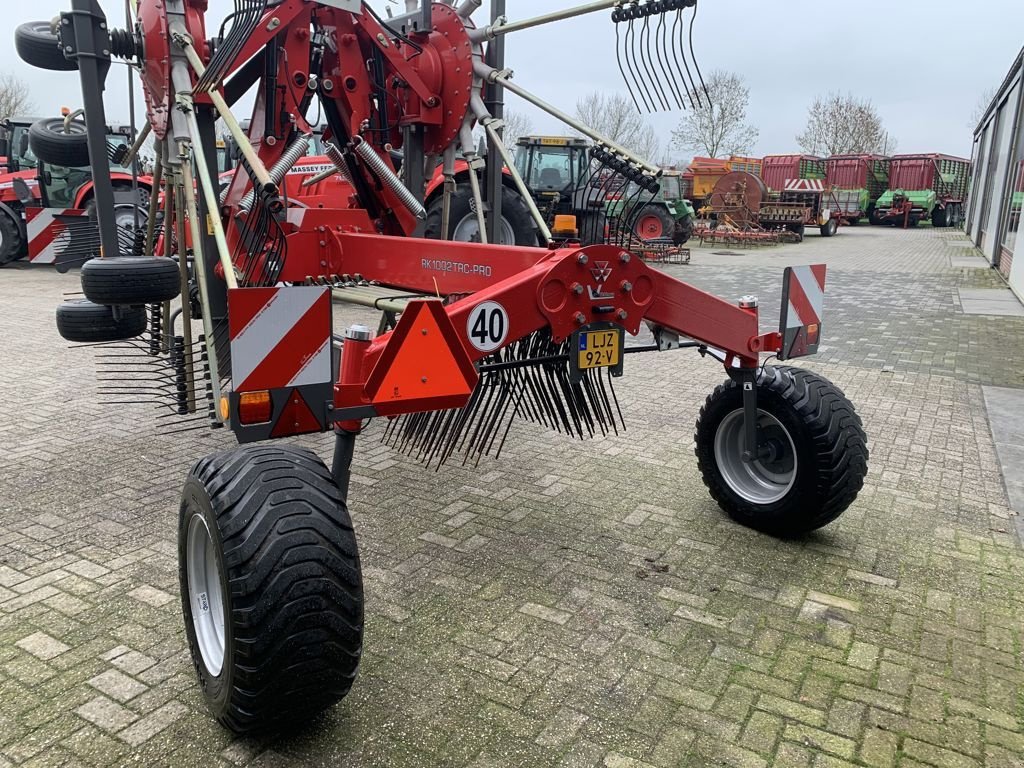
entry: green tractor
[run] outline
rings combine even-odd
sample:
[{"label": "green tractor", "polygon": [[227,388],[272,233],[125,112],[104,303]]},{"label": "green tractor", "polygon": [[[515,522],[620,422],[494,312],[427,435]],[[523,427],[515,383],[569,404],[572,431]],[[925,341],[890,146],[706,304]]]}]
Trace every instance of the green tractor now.
[{"label": "green tractor", "polygon": [[[678,246],[687,242],[691,235],[695,219],[695,212],[691,202],[683,197],[682,172],[673,170],[665,170],[660,179],[660,189],[656,195],[630,214],[629,218],[633,233],[642,241],[663,240],[671,240],[674,245]],[[610,219],[616,219],[622,214],[624,205],[632,205],[636,199],[636,189],[631,185],[625,194],[607,203],[607,214]]]},{"label": "green tractor", "polygon": [[689,239],[695,218],[693,206],[683,197],[682,172],[666,170],[660,180],[660,191],[650,199],[631,182],[624,189],[604,188],[599,177],[591,173],[590,142],[584,138],[557,136],[525,136],[518,139],[515,165],[542,215],[550,225],[556,215],[575,215],[581,238],[586,242],[602,241],[609,235],[606,224],[620,221],[630,226],[635,236],[644,241],[657,240],[671,240],[674,245],[681,245]]}]

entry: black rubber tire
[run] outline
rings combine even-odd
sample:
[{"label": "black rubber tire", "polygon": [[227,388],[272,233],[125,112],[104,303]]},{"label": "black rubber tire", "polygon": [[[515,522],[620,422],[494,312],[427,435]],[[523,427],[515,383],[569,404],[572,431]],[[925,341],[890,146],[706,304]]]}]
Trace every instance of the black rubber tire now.
[{"label": "black rubber tire", "polygon": [[632,227],[634,235],[643,240],[647,240],[639,230],[641,223],[645,218],[653,216],[658,219],[661,225],[661,234],[651,239],[672,238],[675,231],[675,222],[666,209],[661,206],[652,204],[648,204],[637,213],[632,216]]},{"label": "black rubber tire", "polygon": [[[239,733],[304,722],[346,696],[354,681],[362,650],[363,618],[363,589],[357,543],[347,508],[327,466],[310,450],[274,445],[250,445],[208,456],[194,465],[183,488],[179,519],[179,571],[186,636],[204,697],[215,718],[225,727]],[[185,549],[190,522],[195,515],[201,515],[211,536],[224,600],[224,659],[218,676],[209,673],[197,640],[189,591]]]},{"label": "black rubber tire", "polygon": [[[538,246],[537,229],[527,206],[520,196],[515,190],[502,186],[502,217],[510,226],[515,239],[515,246]],[[451,196],[448,239],[452,239],[457,225],[464,218],[473,212],[473,195],[468,181],[460,180]],[[442,219],[443,193],[437,193],[428,204],[423,236],[434,239],[442,239],[441,226]]]},{"label": "black rubber tire", "polygon": [[577,224],[580,240],[583,245],[602,244],[606,241],[606,233],[608,225],[608,217],[603,211],[593,211],[592,212],[580,214],[577,218]]},{"label": "black rubber tire", "polygon": [[832,218],[824,225],[820,226],[819,230],[822,237],[831,237],[835,235],[838,230],[838,223],[836,219]]},{"label": "black rubber tire", "polygon": [[79,343],[109,342],[133,338],[144,333],[147,327],[147,316],[144,307],[120,307],[120,317],[115,318],[112,307],[96,304],[86,299],[75,299],[59,304],[56,313],[57,329],[62,338],[68,341]]},{"label": "black rubber tire", "polygon": [[44,162],[59,166],[72,167],[86,167],[90,165],[85,123],[80,120],[71,120],[69,126],[70,133],[65,132],[64,118],[47,118],[33,123],[29,129],[29,146],[36,157]]},{"label": "black rubber tire", "polygon": [[84,294],[93,303],[109,305],[140,305],[169,301],[180,294],[180,276],[177,262],[167,257],[145,257],[123,256],[106,258],[94,258],[84,263],[81,269],[81,283]]},{"label": "black rubber tire", "polygon": [[4,209],[0,209],[0,266],[16,261],[26,254],[24,238],[20,224]]},{"label": "black rubber tire", "polygon": [[882,217],[884,212],[888,212],[878,209],[872,209],[869,215],[869,222],[873,225],[881,225],[885,223],[885,221]]},{"label": "black rubber tire", "polygon": [[933,227],[944,228],[951,226],[951,210],[949,207],[937,206],[931,211],[931,222]]},{"label": "black rubber tire", "polygon": [[64,57],[58,38],[51,31],[51,23],[47,21],[25,22],[16,28],[14,37],[17,53],[24,62],[38,68],[51,71],[77,71],[77,63]]},{"label": "black rubber tire", "polygon": [[848,226],[856,226],[861,222],[859,217],[855,218],[851,217],[846,220]]},{"label": "black rubber tire", "polygon": [[696,422],[696,453],[699,469],[712,497],[731,518],[746,526],[779,536],[796,536],[821,527],[836,519],[855,499],[863,484],[868,462],[867,437],[852,404],[840,389],[823,377],[805,369],[782,366],[765,368],[758,374],[757,389],[758,408],[773,415],[788,432],[796,451],[796,475],[792,488],[781,498],[770,504],[757,504],[744,499],[725,480],[716,460],[714,446],[716,433],[726,416],[742,407],[742,389],[731,379],[715,389],[708,397]]},{"label": "black rubber tire", "polygon": [[672,237],[673,245],[678,246],[682,246],[692,237],[694,220],[691,216],[687,218],[675,221],[675,224]]}]

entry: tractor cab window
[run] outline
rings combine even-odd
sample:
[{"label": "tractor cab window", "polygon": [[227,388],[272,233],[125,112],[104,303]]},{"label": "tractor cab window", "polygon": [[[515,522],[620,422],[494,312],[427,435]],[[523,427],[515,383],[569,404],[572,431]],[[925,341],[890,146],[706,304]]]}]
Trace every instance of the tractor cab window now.
[{"label": "tractor cab window", "polygon": [[518,147],[515,163],[517,170],[530,188],[541,192],[562,191],[574,182],[579,169],[572,168],[577,156],[570,147],[558,146],[533,145]]},{"label": "tractor cab window", "polygon": [[677,200],[682,197],[681,191],[680,178],[677,176],[662,176],[659,181],[660,185],[660,196],[666,200]]},{"label": "tractor cab window", "polygon": [[37,163],[37,159],[28,144],[28,125],[19,125],[14,127],[11,132],[10,156],[16,159],[18,170],[26,170],[35,169]]},{"label": "tractor cab window", "polygon": [[41,181],[45,191],[45,203],[48,207],[63,208],[70,208],[75,207],[75,199],[80,188],[92,180],[91,170],[87,168],[77,168],[45,164]]},{"label": "tractor cab window", "polygon": [[572,180],[571,155],[569,149],[565,147],[540,147],[534,154],[528,185],[541,191],[560,191],[570,184]]}]

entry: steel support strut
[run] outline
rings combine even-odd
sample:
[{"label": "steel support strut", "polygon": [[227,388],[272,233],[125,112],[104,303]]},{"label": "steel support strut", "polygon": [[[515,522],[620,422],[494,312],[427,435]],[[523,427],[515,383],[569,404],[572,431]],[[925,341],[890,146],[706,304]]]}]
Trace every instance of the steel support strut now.
[{"label": "steel support strut", "polygon": [[[96,0],[72,0],[72,12],[61,12],[61,39],[66,55],[77,62],[82,90],[88,148],[91,166],[96,169],[107,168],[109,164],[106,136],[106,122],[103,100],[104,83],[110,64],[110,40],[105,15]],[[110,174],[94,173],[92,179],[96,213],[99,230],[102,256],[120,256],[115,216],[115,200]]]},{"label": "steel support strut", "polygon": [[[500,243],[502,230],[502,168],[504,160],[503,154],[497,144],[504,140],[504,130],[498,135],[488,130],[487,157],[488,174],[486,190],[488,241],[492,243]],[[504,109],[502,87],[498,82],[489,84],[486,103],[491,116],[498,121],[503,121]],[[488,65],[499,71],[504,70],[505,48],[503,36],[489,41],[486,59]],[[491,25],[496,24],[505,14],[505,0],[491,0]]]}]

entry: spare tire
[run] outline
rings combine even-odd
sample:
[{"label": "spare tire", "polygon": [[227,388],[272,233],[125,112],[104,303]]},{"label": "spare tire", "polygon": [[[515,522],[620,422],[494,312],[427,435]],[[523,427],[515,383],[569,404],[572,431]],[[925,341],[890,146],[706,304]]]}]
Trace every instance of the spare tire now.
[{"label": "spare tire", "polygon": [[29,146],[37,158],[45,163],[67,167],[88,167],[90,163],[85,121],[77,120],[70,121],[65,131],[65,118],[47,118],[33,123],[29,129]]},{"label": "spare tire", "polygon": [[91,301],[101,305],[138,305],[168,301],[178,296],[180,289],[179,266],[175,260],[165,257],[112,257],[90,259],[81,268],[81,282],[84,294]]},{"label": "spare tire", "polygon": [[94,303],[86,299],[78,299],[65,302],[58,306],[56,313],[57,329],[63,339],[71,342],[86,343],[117,341],[135,337],[145,332],[147,325],[146,311],[144,307],[121,307],[116,318],[112,308]]},{"label": "spare tire", "polygon": [[15,48],[23,61],[35,67],[52,71],[73,71],[78,69],[76,61],[65,58],[58,37],[52,31],[50,21],[33,21],[19,25],[15,31]]}]

